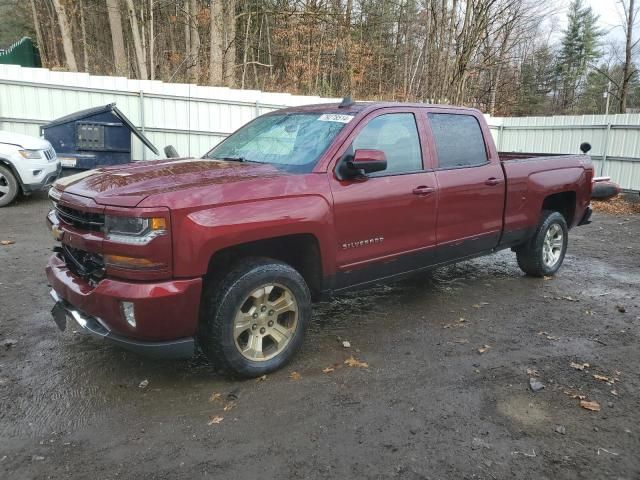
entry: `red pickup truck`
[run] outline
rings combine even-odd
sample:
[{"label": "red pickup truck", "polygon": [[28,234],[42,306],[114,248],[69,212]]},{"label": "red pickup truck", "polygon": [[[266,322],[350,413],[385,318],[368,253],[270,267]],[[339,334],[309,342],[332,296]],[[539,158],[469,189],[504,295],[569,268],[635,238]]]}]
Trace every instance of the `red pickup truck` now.
[{"label": "red pickup truck", "polygon": [[536,276],[553,275],[563,262],[570,228],[589,223],[593,167],[587,155],[498,154],[483,115],[474,109],[420,104],[343,102],[279,110],[259,117],[245,125],[201,158],[138,162],[125,167],[103,168],[60,179],[49,192],[54,206],[47,221],[58,244],[45,269],[55,302],[53,317],[62,330],[71,319],[87,332],[133,350],[166,357],[191,356],[198,347],[220,368],[244,376],[258,376],[283,366],[298,348],[311,317],[311,302],[350,289],[395,279],[418,271],[511,248],[523,272]]}]

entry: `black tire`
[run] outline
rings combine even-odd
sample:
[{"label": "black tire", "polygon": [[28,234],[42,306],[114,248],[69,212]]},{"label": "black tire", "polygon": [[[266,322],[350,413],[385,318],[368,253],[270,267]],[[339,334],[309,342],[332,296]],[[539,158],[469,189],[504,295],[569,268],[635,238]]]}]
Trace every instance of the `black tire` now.
[{"label": "black tire", "polygon": [[[517,260],[519,266],[526,274],[536,277],[550,276],[555,274],[562,264],[565,256],[568,243],[568,229],[566,221],[563,215],[558,212],[552,211],[543,211],[539,225],[533,237],[525,244],[516,249]],[[554,264],[550,265],[544,262],[544,247],[545,237],[550,228],[557,228],[553,226],[556,225],[562,230],[562,245],[557,259]]]},{"label": "black tire", "polygon": [[0,166],[0,207],[6,206],[13,202],[18,194],[20,189],[16,178],[11,170],[4,166]]},{"label": "black tire", "polygon": [[[307,284],[301,275],[289,265],[272,259],[260,258],[250,258],[239,262],[220,280],[212,278],[205,281],[201,309],[200,329],[198,337],[199,345],[215,367],[224,372],[244,377],[257,377],[281,368],[289,361],[302,344],[305,332],[311,317],[311,297]],[[257,361],[246,358],[236,345],[234,334],[234,321],[236,314],[253,291],[268,283],[280,284],[287,288],[295,298],[298,310],[297,325],[288,342],[278,354],[271,358]]]}]

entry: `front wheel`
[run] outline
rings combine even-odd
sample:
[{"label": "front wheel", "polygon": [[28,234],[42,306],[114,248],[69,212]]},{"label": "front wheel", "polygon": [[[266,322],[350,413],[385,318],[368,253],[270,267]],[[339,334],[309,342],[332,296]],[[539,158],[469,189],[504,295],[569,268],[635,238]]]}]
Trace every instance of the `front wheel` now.
[{"label": "front wheel", "polygon": [[558,212],[544,211],[539,225],[533,237],[524,245],[516,249],[518,265],[526,274],[538,277],[554,275],[563,263],[568,243],[568,228],[564,216]]},{"label": "front wheel", "polygon": [[311,303],[309,290],[302,276],[289,265],[271,259],[248,259],[237,264],[221,281],[211,280],[205,284],[199,340],[200,346],[213,364],[222,370],[246,377],[256,377],[278,369],[287,363],[302,343],[305,331],[311,315]]}]

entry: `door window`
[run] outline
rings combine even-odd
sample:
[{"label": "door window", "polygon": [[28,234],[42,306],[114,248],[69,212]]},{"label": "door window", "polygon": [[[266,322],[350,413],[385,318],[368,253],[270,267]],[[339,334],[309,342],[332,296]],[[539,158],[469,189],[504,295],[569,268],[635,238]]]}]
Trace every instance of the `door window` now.
[{"label": "door window", "polygon": [[387,159],[387,169],[371,176],[387,175],[418,171],[422,170],[422,158],[418,133],[414,115],[410,113],[393,113],[378,116],[369,121],[364,128],[352,142],[352,152],[358,149],[374,149],[383,151]]},{"label": "door window", "polygon": [[484,165],[488,162],[487,153],[481,128],[476,118],[470,115],[429,113],[428,116],[436,147],[439,169],[446,169]]}]

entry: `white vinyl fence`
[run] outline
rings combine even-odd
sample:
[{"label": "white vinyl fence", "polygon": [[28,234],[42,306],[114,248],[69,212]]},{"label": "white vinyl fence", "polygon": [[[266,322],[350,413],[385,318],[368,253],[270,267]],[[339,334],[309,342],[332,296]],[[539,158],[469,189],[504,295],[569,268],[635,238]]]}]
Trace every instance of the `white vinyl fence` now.
[{"label": "white vinyl fence", "polygon": [[640,191],[640,114],[618,114],[616,115],[599,115],[507,118],[494,117],[488,119],[499,151],[513,152],[562,153],[580,153],[579,147],[582,142],[589,142],[592,146],[591,154],[595,167],[596,175],[609,176],[624,189]]},{"label": "white vinyl fence", "polygon": [[[115,102],[120,110],[161,150],[167,145],[174,145],[181,155],[200,156],[233,131],[256,116],[283,107],[325,102],[337,102],[335,99],[213,87],[134,80],[118,77],[95,76],[82,73],[60,72],[0,64],[0,129],[38,136],[41,124],[79,110]],[[487,117],[499,151],[554,153],[579,153],[579,144],[585,141],[591,143],[596,174],[610,176],[625,189],[640,190],[640,114],[510,118]],[[134,137],[132,144],[132,159],[148,159],[156,157]]]},{"label": "white vinyl fence", "polygon": [[[165,145],[173,144],[182,156],[201,156],[230,133],[257,116],[279,108],[325,102],[336,102],[336,99],[214,87],[135,80],[118,77],[95,76],[82,73],[60,72],[9,65],[0,65],[0,129],[36,136],[40,136],[40,126],[62,116],[84,109],[116,102],[117,106],[149,139],[158,149],[162,157]],[[136,138],[132,138],[132,159],[150,159],[156,156]]]}]

